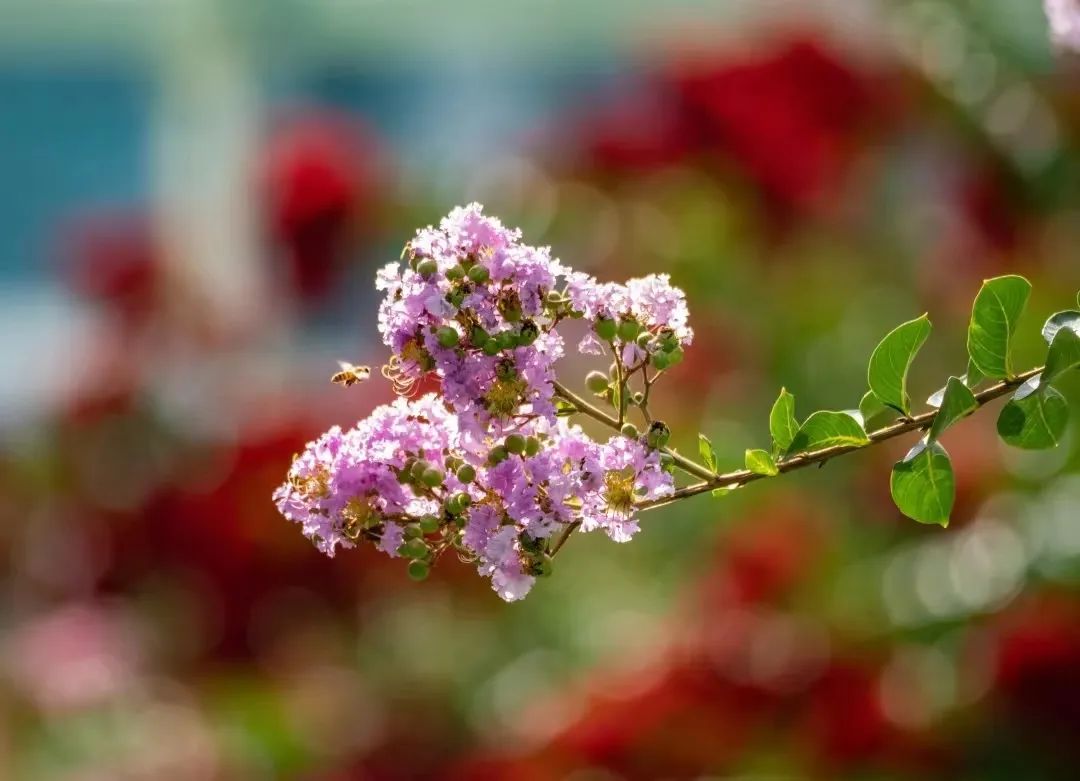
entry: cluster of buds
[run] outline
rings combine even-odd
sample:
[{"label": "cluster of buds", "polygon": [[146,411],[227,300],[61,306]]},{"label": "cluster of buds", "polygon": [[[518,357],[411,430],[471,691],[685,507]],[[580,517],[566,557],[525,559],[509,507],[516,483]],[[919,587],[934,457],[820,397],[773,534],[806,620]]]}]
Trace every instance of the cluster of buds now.
[{"label": "cluster of buds", "polygon": [[[669,435],[666,425],[652,420],[644,434],[623,419],[630,404],[646,410],[649,384],[665,369],[677,363],[691,338],[684,295],[661,274],[614,285],[564,267],[545,249],[521,244],[519,232],[506,228],[475,204],[455,210],[436,227],[424,229],[406,246],[402,260],[379,271],[376,286],[386,294],[379,310],[379,331],[392,356],[384,370],[403,397],[379,408],[349,431],[333,428],[296,458],[285,483],[274,493],[277,506],[327,555],[367,540],[392,557],[404,557],[411,577],[423,580],[440,557],[449,551],[474,564],[506,601],[524,597],[537,577],[551,573],[551,555],[571,529],[604,531],[613,541],[627,541],[639,530],[634,513],[640,503],[661,499],[674,489],[668,455],[661,451]],[[601,391],[592,374],[587,386],[613,403],[622,429],[606,442],[596,441],[567,419],[578,408],[560,394],[553,365],[565,352],[559,323],[585,317],[592,327],[579,349],[588,353],[611,351],[616,362]],[[414,399],[403,398],[428,375],[437,378],[441,392]],[[645,380],[644,391],[631,395],[627,379],[636,372]]]}]

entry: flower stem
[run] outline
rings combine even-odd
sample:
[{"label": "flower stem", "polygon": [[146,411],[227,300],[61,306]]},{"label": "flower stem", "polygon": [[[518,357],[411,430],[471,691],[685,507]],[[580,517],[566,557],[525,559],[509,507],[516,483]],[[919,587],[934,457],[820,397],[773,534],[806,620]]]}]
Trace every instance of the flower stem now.
[{"label": "flower stem", "polygon": [[[572,403],[578,411],[608,426],[617,432],[621,430],[621,425],[617,419],[597,408],[555,380],[552,384],[557,395]],[[704,466],[665,447],[662,452],[667,453],[673,460],[676,465],[688,473],[700,478],[704,481],[711,481],[717,479],[717,475]]]},{"label": "flower stem", "polygon": [[[938,413],[937,409],[913,417],[902,419],[869,433],[869,445],[839,445],[793,455],[778,462],[777,466],[780,473],[789,472],[815,464],[821,465],[834,457],[886,441],[916,430],[929,429]],[[744,469],[708,477],[701,482],[675,490],[672,494],[659,499],[640,502],[635,506],[640,510],[655,509],[718,488],[741,486],[767,476]],[[1001,381],[975,394],[975,399],[979,407],[1014,390],[1032,377],[1042,372],[1044,367],[1038,367]]]}]

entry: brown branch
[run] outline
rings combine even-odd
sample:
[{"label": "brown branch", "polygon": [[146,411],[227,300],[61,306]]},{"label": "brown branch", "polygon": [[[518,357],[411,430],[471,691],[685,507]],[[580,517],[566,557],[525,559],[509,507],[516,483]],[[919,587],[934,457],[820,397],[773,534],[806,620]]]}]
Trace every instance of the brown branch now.
[{"label": "brown branch", "polygon": [[[929,429],[938,413],[937,409],[909,418],[902,419],[868,434],[869,443],[864,445],[839,445],[793,455],[778,462],[777,467],[781,474],[816,464],[821,465],[835,457],[898,437],[913,431]],[[739,487],[767,476],[742,469],[706,478],[702,482],[678,489],[668,496],[659,499],[642,502],[637,505],[638,510],[653,509],[702,493],[724,487]],[[1038,367],[997,383],[973,395],[980,408],[990,401],[1005,395],[1014,390],[1032,377],[1042,372],[1043,367]]]}]

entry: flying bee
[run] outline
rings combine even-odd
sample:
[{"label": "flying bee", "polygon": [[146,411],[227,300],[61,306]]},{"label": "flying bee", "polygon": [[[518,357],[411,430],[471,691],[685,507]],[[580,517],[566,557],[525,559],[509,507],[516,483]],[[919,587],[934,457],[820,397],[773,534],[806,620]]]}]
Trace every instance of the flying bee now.
[{"label": "flying bee", "polygon": [[366,381],[369,377],[372,370],[367,366],[359,366],[339,360],[341,370],[332,376],[331,382],[347,387]]}]

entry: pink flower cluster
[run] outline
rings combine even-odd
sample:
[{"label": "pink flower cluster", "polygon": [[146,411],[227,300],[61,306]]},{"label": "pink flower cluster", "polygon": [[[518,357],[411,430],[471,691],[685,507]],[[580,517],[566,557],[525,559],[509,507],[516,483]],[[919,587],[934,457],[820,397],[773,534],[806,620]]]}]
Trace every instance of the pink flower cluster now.
[{"label": "pink flower cluster", "polygon": [[437,376],[442,392],[380,406],[351,430],[331,429],[299,454],[274,498],[279,510],[327,555],[366,539],[391,556],[408,558],[410,575],[421,580],[440,556],[452,551],[475,564],[504,600],[518,600],[528,592],[537,576],[548,574],[554,544],[570,527],[603,531],[614,541],[628,541],[639,528],[633,516],[638,502],[661,498],[674,489],[655,438],[631,431],[598,443],[557,412],[554,365],[565,347],[557,326],[567,318],[588,318],[594,325],[582,351],[616,350],[628,368],[652,362],[658,372],[681,359],[681,349],[692,340],[684,295],[664,275],[632,280],[625,285],[606,284],[562,266],[546,249],[521,244],[520,235],[472,205],[454,210],[438,227],[424,229],[406,246],[403,263],[392,263],[378,273],[377,287],[386,293],[379,311],[379,332],[392,354],[386,372],[404,396],[425,376]]}]

